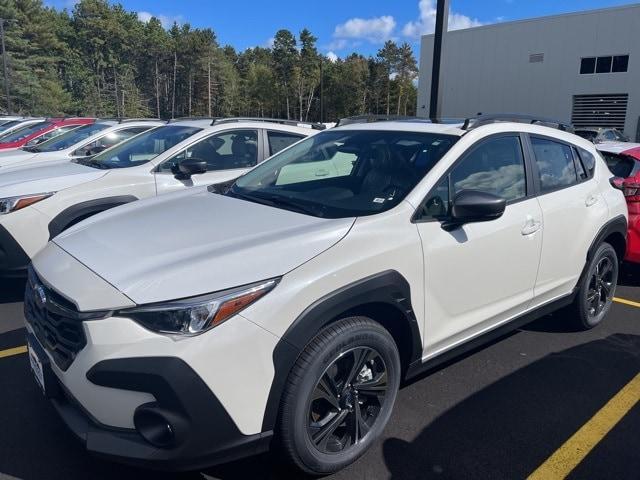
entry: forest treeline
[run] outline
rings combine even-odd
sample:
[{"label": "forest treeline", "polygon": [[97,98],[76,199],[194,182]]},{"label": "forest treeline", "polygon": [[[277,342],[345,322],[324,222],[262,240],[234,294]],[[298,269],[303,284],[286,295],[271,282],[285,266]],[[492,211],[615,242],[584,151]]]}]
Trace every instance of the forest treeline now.
[{"label": "forest treeline", "polygon": [[[330,59],[318,51],[317,38],[307,29],[294,33],[285,29],[275,32],[272,46],[250,48],[240,52],[229,46],[220,46],[212,28],[193,28],[188,24],[175,24],[166,30],[157,17],[142,22],[136,13],[104,0],[81,0],[70,10],[58,10],[44,5],[41,0],[0,0],[0,17],[5,19],[5,39],[8,63],[10,92],[13,112],[36,115],[72,115],[150,117],[171,118],[185,116],[264,116],[319,121],[321,116],[320,88],[322,83],[324,115],[326,121],[363,113],[415,114],[417,64],[410,45],[389,41],[373,56],[367,57],[354,53],[342,59]],[[4,78],[0,75],[2,97],[0,109],[6,111],[7,104],[4,92]],[[248,28],[239,17],[238,28]]]}]

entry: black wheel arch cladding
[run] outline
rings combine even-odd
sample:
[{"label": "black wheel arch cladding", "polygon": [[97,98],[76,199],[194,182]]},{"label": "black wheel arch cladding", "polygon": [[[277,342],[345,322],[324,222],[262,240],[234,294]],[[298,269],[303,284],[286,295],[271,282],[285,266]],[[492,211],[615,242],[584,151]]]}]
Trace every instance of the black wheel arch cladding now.
[{"label": "black wheel arch cladding", "polygon": [[[344,316],[359,315],[358,308],[367,305],[383,305],[394,310],[401,322],[406,322],[405,328],[409,331],[410,350],[407,360],[407,366],[421,357],[422,341],[419,327],[411,303],[410,283],[396,270],[388,270],[367,277],[347,285],[319,299],[303,311],[287,330],[274,349],[273,358],[275,371],[264,415],[262,430],[265,431],[274,429],[279,411],[280,401],[287,378],[300,353],[317,333],[327,325]],[[398,345],[400,352],[407,345]]]},{"label": "black wheel arch cladding", "polygon": [[83,219],[109,209],[129,203],[139,199],[132,195],[123,195],[119,196],[108,197],[82,202],[68,207],[51,220],[48,227],[50,240],[54,238],[79,219]]}]

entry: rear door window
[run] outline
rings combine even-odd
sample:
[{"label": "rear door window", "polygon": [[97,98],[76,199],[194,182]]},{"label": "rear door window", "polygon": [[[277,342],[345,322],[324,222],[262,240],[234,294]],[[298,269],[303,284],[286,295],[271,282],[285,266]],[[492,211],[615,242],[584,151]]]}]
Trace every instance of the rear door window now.
[{"label": "rear door window", "polygon": [[298,134],[294,134],[286,132],[272,131],[267,131],[268,140],[269,144],[269,156],[273,155],[302,139],[304,136]]},{"label": "rear door window", "polygon": [[538,170],[541,192],[546,193],[573,185],[577,184],[578,180],[571,147],[566,144],[543,138],[531,137],[531,141]]}]

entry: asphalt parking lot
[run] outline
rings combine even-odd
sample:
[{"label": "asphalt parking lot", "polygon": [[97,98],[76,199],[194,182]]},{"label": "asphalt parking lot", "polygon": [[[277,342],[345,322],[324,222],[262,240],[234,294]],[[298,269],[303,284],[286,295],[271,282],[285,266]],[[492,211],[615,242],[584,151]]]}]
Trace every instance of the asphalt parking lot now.
[{"label": "asphalt parking lot", "polygon": [[[382,439],[359,461],[331,479],[451,479],[590,478],[640,479],[640,302],[640,272],[626,270],[616,293],[617,300],[606,322],[591,332],[576,332],[566,328],[561,314],[550,315],[411,382],[400,391],[393,417]],[[30,373],[23,345],[21,284],[0,283],[0,478],[41,479],[152,479],[177,478],[246,479],[291,478],[291,474],[281,469],[276,459],[267,455],[212,468],[204,472],[174,475],[137,470],[91,458],[82,449],[41,394]]]}]

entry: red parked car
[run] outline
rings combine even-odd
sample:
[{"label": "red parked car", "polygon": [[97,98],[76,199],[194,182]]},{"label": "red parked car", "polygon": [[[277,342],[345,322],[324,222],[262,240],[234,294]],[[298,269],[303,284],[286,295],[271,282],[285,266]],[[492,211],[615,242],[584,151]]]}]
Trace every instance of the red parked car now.
[{"label": "red parked car", "polygon": [[85,118],[73,117],[71,118],[51,118],[35,123],[30,124],[26,126],[10,132],[4,135],[0,136],[0,150],[13,149],[25,146],[32,146],[47,140],[67,131],[82,125],[90,124],[95,122],[95,118]]},{"label": "red parked car", "polygon": [[629,225],[627,249],[625,260],[636,263],[640,263],[640,143],[621,142],[619,143],[605,143],[595,145],[604,157],[610,169],[614,175],[623,179],[622,188],[628,205],[629,215]]}]

